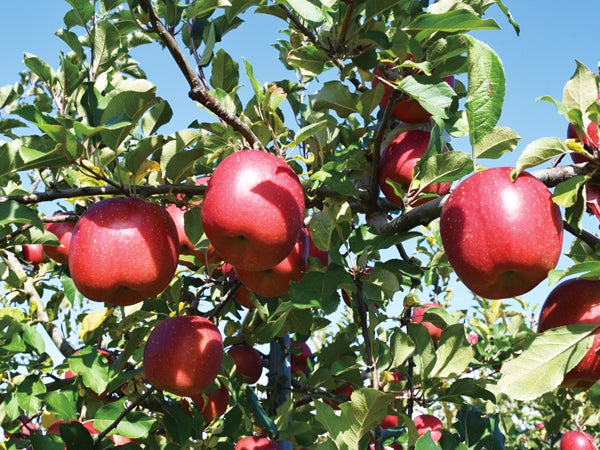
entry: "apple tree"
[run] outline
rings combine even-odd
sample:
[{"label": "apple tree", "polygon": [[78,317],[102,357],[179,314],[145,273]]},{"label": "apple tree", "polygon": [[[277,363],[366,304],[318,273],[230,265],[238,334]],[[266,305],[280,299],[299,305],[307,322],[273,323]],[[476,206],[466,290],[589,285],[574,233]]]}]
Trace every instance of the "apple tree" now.
[{"label": "apple tree", "polygon": [[[69,9],[55,34],[65,49],[53,63],[26,52],[23,72],[0,91],[0,273],[2,277],[0,420],[6,449],[183,449],[320,448],[327,450],[402,448],[429,449],[557,448],[566,430],[585,432],[593,440],[600,432],[600,331],[600,240],[583,226],[586,211],[600,218],[596,173],[600,156],[598,75],[578,63],[561,99],[547,98],[565,118],[566,138],[543,138],[527,144],[514,164],[504,163],[519,141],[518,131],[499,124],[506,86],[500,55],[472,32],[519,26],[503,1],[331,0],[67,0]],[[268,15],[282,30],[272,39],[284,79],[257,79],[251,58],[237,60],[228,53],[228,33],[240,27],[257,34],[253,16]],[[153,46],[162,65],[175,65],[182,77],[172,81],[212,118],[173,125],[173,111],[134,56],[139,46]],[[520,297],[541,282],[554,288],[551,310],[538,325],[539,311]],[[458,285],[472,292],[467,307],[455,307]],[[571,264],[565,269],[555,268],[564,245]],[[500,11],[503,23],[485,16],[492,7]]]}]

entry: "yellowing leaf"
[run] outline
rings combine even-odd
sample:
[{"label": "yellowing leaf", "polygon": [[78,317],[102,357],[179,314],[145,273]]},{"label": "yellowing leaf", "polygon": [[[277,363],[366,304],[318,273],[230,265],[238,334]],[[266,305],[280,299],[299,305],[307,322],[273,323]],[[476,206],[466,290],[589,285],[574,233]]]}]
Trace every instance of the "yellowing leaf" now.
[{"label": "yellowing leaf", "polygon": [[99,327],[113,312],[113,308],[104,308],[100,310],[93,311],[86,315],[82,322],[81,327],[79,333],[79,337],[84,341],[86,340],[87,336]]}]

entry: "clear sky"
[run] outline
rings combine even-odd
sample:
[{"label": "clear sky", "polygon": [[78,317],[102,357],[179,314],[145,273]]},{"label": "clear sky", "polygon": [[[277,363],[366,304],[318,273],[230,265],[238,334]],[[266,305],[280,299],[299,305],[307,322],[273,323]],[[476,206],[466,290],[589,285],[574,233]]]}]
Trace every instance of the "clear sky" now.
[{"label": "clear sky", "polygon": [[[511,165],[526,144],[538,138],[548,136],[565,137],[566,120],[557,114],[553,105],[546,102],[536,102],[536,98],[547,94],[560,100],[563,86],[575,71],[575,60],[579,60],[595,72],[600,61],[598,15],[600,8],[600,0],[574,0],[570,2],[560,2],[541,0],[504,0],[521,28],[521,33],[518,37],[495,5],[490,11],[491,17],[496,18],[502,30],[477,33],[477,38],[487,43],[498,53],[504,65],[507,81],[505,105],[500,124],[513,128],[522,138],[516,151],[498,161],[488,161],[488,165]],[[53,34],[62,24],[62,18],[70,6],[63,0],[43,0],[11,1],[5,0],[0,3],[0,50],[2,57],[2,68],[0,72],[0,86],[14,83],[24,68],[22,61],[24,52],[34,53],[56,68],[60,49],[64,49],[62,41]],[[278,38],[277,31],[281,27],[275,18],[251,15],[246,17],[246,23],[226,36],[220,44],[243,66],[242,58],[249,60],[254,67],[255,76],[261,83],[294,76],[284,70],[277,59],[277,51],[269,45]],[[187,85],[166,52],[155,44],[136,51],[133,56],[140,61],[150,80],[158,86],[158,94],[169,101],[174,111],[174,118],[167,131],[184,128],[197,117],[205,120],[208,116],[187,98]],[[546,285],[527,294],[526,299],[532,303],[538,303],[545,298]],[[591,222],[592,231],[597,232],[597,223]],[[241,82],[249,88],[249,82],[242,76]]]}]

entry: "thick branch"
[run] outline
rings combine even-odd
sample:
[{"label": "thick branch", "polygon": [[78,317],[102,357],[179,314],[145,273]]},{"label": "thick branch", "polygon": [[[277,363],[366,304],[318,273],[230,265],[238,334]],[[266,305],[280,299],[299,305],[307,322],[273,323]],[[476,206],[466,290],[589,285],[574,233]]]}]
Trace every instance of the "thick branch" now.
[{"label": "thick branch", "polygon": [[51,322],[48,315],[44,304],[39,294],[32,281],[25,272],[21,264],[12,252],[3,252],[4,260],[11,271],[13,271],[22,282],[23,291],[27,294],[31,303],[35,308],[36,319],[41,323],[52,340],[64,356],[68,356],[74,353],[75,349],[70,345],[62,333],[58,326]]},{"label": "thick branch", "polygon": [[156,14],[149,0],[139,0],[139,4],[146,12],[149,16],[153,29],[158,35],[162,42],[168,49],[188,83],[190,87],[189,97],[194,100],[200,103],[230,126],[237,132],[243,136],[252,148],[262,149],[263,147],[260,141],[248,126],[235,115],[229,111],[205,89],[200,82],[194,70],[189,64],[181,51],[177,42],[171,34],[162,23],[160,19]]}]

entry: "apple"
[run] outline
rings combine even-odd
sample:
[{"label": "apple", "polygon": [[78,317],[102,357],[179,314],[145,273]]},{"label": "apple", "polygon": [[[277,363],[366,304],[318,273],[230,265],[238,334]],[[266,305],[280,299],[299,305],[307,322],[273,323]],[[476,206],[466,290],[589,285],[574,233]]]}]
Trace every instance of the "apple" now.
[{"label": "apple", "polygon": [[589,433],[581,431],[566,431],[562,436],[560,442],[560,450],[596,450],[597,448],[594,442],[594,439]]},{"label": "apple", "polygon": [[[424,123],[429,121],[431,114],[423,108],[417,100],[412,98],[407,98],[397,102],[392,113],[393,117],[398,120],[408,123]],[[386,108],[393,91],[393,87],[384,82],[384,93],[379,105],[382,109]],[[386,79],[384,74],[377,68],[373,70],[376,76],[372,82],[373,89],[381,82],[379,77]],[[394,70],[394,64],[390,61],[381,61],[386,70]],[[454,87],[454,76],[448,76],[443,79],[452,87]]]},{"label": "apple", "polygon": [[443,331],[443,329],[437,326],[432,323],[427,321],[423,321],[423,317],[427,311],[433,308],[439,308],[443,309],[442,305],[435,303],[426,303],[421,306],[413,307],[412,314],[412,318],[413,322],[417,323],[421,323],[427,330],[433,341],[433,342],[437,343],[439,340]]},{"label": "apple", "polygon": [[259,271],[271,268],[280,262],[290,253],[297,242],[303,225],[305,206],[303,190],[298,177],[292,168],[282,159],[265,151],[253,150],[243,150],[227,156],[216,168],[213,173],[203,200],[202,223],[207,237],[223,260],[232,264],[238,270],[246,270]]},{"label": "apple", "polygon": [[39,425],[30,418],[24,415],[20,415],[18,419],[19,424],[16,432],[8,432],[5,428],[4,435],[7,439],[22,440],[28,439],[31,435],[31,434],[39,431]]},{"label": "apple", "polygon": [[449,262],[459,279],[473,292],[479,296],[494,299],[513,297],[526,293],[539,284],[556,265],[561,253],[563,238],[562,218],[559,208],[552,200],[552,194],[542,182],[524,171],[513,182],[510,177],[511,167],[501,167],[483,170],[472,175],[460,183],[448,196],[443,206],[440,219],[440,233],[443,246]]},{"label": "apple", "polygon": [[394,428],[398,427],[399,422],[398,419],[398,415],[389,414],[384,417],[384,418],[380,424],[381,428],[385,429]]},{"label": "apple", "polygon": [[235,270],[240,281],[249,289],[253,292],[261,296],[268,297],[276,297],[284,294],[288,292],[292,281],[300,282],[303,276],[308,267],[308,238],[306,232],[301,231],[299,238],[289,254],[280,262],[273,267],[268,269],[257,271],[242,269],[235,267]]},{"label": "apple", "polygon": [[[70,243],[75,225],[75,221],[62,221],[60,222],[49,222],[45,224],[45,230],[51,232],[57,237],[60,244],[58,246],[48,245],[43,246],[44,251],[47,256],[58,263],[67,265],[69,261],[69,255]],[[71,215],[59,212],[54,214],[54,217],[58,216]]]},{"label": "apple", "polygon": [[[242,284],[236,289],[234,295],[234,300],[239,304],[249,309],[255,309],[256,307],[252,301],[252,293],[247,287]],[[213,271],[212,276],[215,278],[222,276],[227,279],[232,280],[239,280],[235,269],[230,263],[224,263],[219,266]]]},{"label": "apple", "polygon": [[291,373],[294,374],[298,372],[306,372],[308,368],[308,361],[312,354],[312,352],[310,348],[306,342],[292,342],[290,345],[290,359]]},{"label": "apple", "polygon": [[[80,422],[84,427],[92,436],[99,435],[100,431],[93,425],[93,420],[83,420],[85,421],[71,420],[70,422],[66,422],[61,418],[50,425],[47,430],[46,434],[53,434],[60,435],[60,426],[63,424],[69,424],[75,422]],[[134,443],[138,441],[136,439],[128,438],[118,435],[111,435],[107,437],[115,444],[118,445],[124,445],[130,443]],[[63,448],[66,450],[66,446]]]},{"label": "apple", "polygon": [[257,382],[262,374],[263,368],[263,362],[261,354],[254,348],[245,344],[237,344],[229,349],[228,353],[233,359],[235,363],[237,372],[241,375],[246,383],[253,384]]},{"label": "apple", "polygon": [[[388,179],[400,185],[405,193],[408,190],[413,178],[413,170],[425,153],[428,147],[430,139],[430,132],[422,130],[409,130],[401,133],[392,140],[381,155],[378,178],[380,188],[387,199],[394,204],[400,207],[404,206],[404,200],[394,192],[394,188],[387,182]],[[444,195],[448,193],[451,187],[451,182],[439,182],[425,187],[423,192]],[[432,199],[427,197],[417,201],[413,198],[408,199],[410,205],[416,206]]]},{"label": "apple", "polygon": [[431,438],[435,443],[441,439],[442,435],[443,424],[438,418],[432,415],[426,414],[421,414],[412,419],[419,435],[420,436],[424,435],[427,431],[431,431]]},{"label": "apple", "polygon": [[36,270],[44,260],[43,245],[41,244],[23,244],[22,247],[22,255],[24,260],[32,264]]},{"label": "apple", "polygon": [[350,401],[354,386],[348,383],[345,383],[331,392],[332,396],[336,399],[323,398],[323,402],[335,409],[339,409],[339,404],[348,401]]},{"label": "apple", "polygon": [[202,393],[191,396],[192,399],[200,410],[205,422],[208,423],[223,415],[227,409],[230,397],[228,389],[221,383],[219,383],[219,388],[207,393]]},{"label": "apple", "polygon": [[143,353],[143,365],[146,378],[154,387],[182,396],[189,396],[198,394],[207,389],[216,378],[220,368],[224,351],[222,336],[215,324],[203,317],[197,316],[175,316],[159,322],[149,335]]},{"label": "apple", "polygon": [[69,259],[69,268],[74,284],[83,295],[91,300],[107,302],[113,305],[122,306],[134,304],[159,294],[168,286],[176,271],[178,259],[178,239],[176,227],[170,216],[162,207],[140,198],[109,198],[92,205],[80,218],[74,228],[70,246]]},{"label": "apple", "polygon": [[[600,325],[600,280],[592,280],[577,278],[572,278],[557,285],[550,293],[541,308],[538,325],[538,332],[542,332],[555,327],[577,324],[593,324]],[[600,346],[600,327],[594,331],[594,339],[591,347],[578,365],[565,375],[562,385],[568,387],[590,388],[600,377],[600,355],[595,352]]]},{"label": "apple", "polygon": [[234,446],[234,450],[278,450],[278,445],[273,441],[266,437],[248,436],[239,440]]}]

